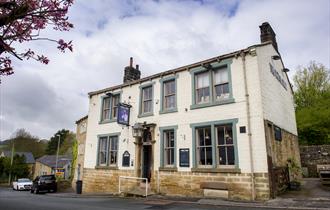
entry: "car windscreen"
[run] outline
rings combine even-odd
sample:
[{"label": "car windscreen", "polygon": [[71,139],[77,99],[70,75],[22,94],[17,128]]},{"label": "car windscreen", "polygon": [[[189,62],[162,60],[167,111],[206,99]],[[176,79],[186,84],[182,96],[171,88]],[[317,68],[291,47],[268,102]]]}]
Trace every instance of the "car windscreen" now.
[{"label": "car windscreen", "polygon": [[18,182],[32,182],[28,179],[18,179]]},{"label": "car windscreen", "polygon": [[40,177],[42,180],[55,180],[55,177],[53,176],[44,176]]}]

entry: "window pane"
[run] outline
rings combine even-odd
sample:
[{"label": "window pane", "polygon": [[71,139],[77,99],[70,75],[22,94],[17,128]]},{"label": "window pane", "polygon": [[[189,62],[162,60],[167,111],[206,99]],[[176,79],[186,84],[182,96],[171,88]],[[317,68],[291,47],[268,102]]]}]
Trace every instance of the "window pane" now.
[{"label": "window pane", "polygon": [[195,77],[196,81],[196,87],[197,89],[207,87],[209,87],[209,74],[208,72],[204,72],[204,73],[197,74]]},{"label": "window pane", "polygon": [[200,148],[200,157],[199,164],[202,165],[206,165],[206,152],[204,147]]},{"label": "window pane", "polygon": [[165,82],[164,85],[164,92],[165,96],[171,94],[175,94],[175,81],[173,80],[171,81]]},{"label": "window pane", "polygon": [[235,165],[235,157],[234,146],[227,146],[227,153],[228,165]]},{"label": "window pane", "polygon": [[224,128],[223,126],[219,126],[218,128],[217,126],[217,131],[218,145],[224,145]]},{"label": "window pane", "polygon": [[224,67],[215,71],[214,72],[214,80],[215,84],[220,84],[227,83],[228,81],[228,72],[226,67]]},{"label": "window pane", "polygon": [[197,129],[198,137],[199,146],[204,146],[205,145],[204,140],[205,140],[204,137],[204,130],[202,129]]},{"label": "window pane", "polygon": [[105,120],[110,118],[110,97],[105,98],[103,99],[102,112],[102,120]]},{"label": "window pane", "polygon": [[111,150],[117,150],[118,148],[118,138],[116,137],[111,137],[110,141],[111,139]]},{"label": "window pane", "polygon": [[226,156],[226,152],[225,147],[221,146],[223,147],[219,147],[219,164],[222,165],[226,165],[227,160]]},{"label": "window pane", "polygon": [[148,100],[152,99],[152,87],[151,86],[149,87],[143,88],[143,100],[146,101],[144,100]]},{"label": "window pane", "polygon": [[211,134],[211,128],[205,128],[205,145],[209,145],[208,146],[212,145]]},{"label": "window pane", "polygon": [[99,139],[99,164],[106,164],[107,160],[107,137],[103,137]]},{"label": "window pane", "polygon": [[117,163],[117,152],[115,151],[111,151],[110,154],[110,164],[112,164],[112,165]]},{"label": "window pane", "polygon": [[233,144],[232,130],[232,126],[230,125],[229,127],[228,125],[225,127],[226,131],[225,137],[226,139],[226,144]]},{"label": "window pane", "polygon": [[201,88],[196,90],[196,97],[197,103],[202,103],[209,102],[209,98],[210,94],[209,87],[205,87],[207,88]]},{"label": "window pane", "polygon": [[108,98],[104,98],[103,101],[103,108],[105,109],[109,109],[110,107],[110,97],[106,97]]},{"label": "window pane", "polygon": [[143,111],[144,113],[151,112],[151,109],[152,101],[146,101],[144,102],[143,103]]},{"label": "window pane", "polygon": [[207,160],[206,164],[208,165],[212,165],[212,147],[207,147],[206,150],[206,159],[207,157],[206,162]]}]

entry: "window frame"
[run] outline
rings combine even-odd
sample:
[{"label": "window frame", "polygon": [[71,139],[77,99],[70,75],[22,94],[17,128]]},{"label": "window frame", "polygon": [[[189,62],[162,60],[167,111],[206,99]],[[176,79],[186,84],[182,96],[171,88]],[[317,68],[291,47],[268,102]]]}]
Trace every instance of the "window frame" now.
[{"label": "window frame", "polygon": [[[201,66],[190,69],[191,78],[192,90],[192,103],[190,107],[190,109],[195,109],[214,106],[231,103],[235,103],[235,99],[233,97],[232,85],[231,70],[232,59],[230,57],[229,59],[225,59],[220,61],[221,62],[216,62],[210,63],[211,68],[208,68],[204,66]],[[215,92],[214,71],[225,67],[227,69],[228,75],[229,97],[222,100],[216,100]],[[204,72],[208,72],[209,74],[209,88],[210,98],[209,102],[201,103],[197,103],[196,82],[196,75],[197,75]]]},{"label": "window frame", "polygon": [[[140,118],[142,117],[153,116],[154,114],[154,86],[155,82],[151,82],[151,83],[144,84],[140,86],[139,87],[140,91],[139,102],[139,113],[138,117]],[[152,94],[151,95],[151,112],[143,112],[143,90],[146,88],[148,88],[151,87]]]},{"label": "window frame", "polygon": [[[192,160],[193,162],[192,167],[192,171],[200,171],[204,169],[207,171],[212,170],[233,170],[236,172],[240,171],[239,166],[238,152],[237,137],[237,128],[238,119],[236,118],[232,118],[234,119],[229,119],[217,121],[213,121],[200,123],[194,123],[189,125],[192,129]],[[234,159],[235,164],[233,165],[222,165],[218,164],[218,160],[219,156],[217,154],[217,139],[216,128],[217,126],[221,126],[228,125],[229,124],[233,125],[232,126],[232,135],[234,147],[234,153],[235,161]],[[206,167],[197,163],[198,160],[197,155],[197,129],[202,128],[209,127],[207,126],[211,127],[211,131],[212,151],[212,166],[210,167]]]},{"label": "window frame", "polygon": [[[121,101],[122,91],[118,91],[116,92],[112,92],[108,94],[110,95],[105,95],[101,96],[101,104],[100,115],[100,119],[99,124],[101,124],[115,122],[117,121],[117,116],[115,117],[111,116],[113,115],[113,100],[114,96],[119,96],[119,104]],[[107,119],[103,119],[103,118],[104,100],[108,98],[109,98],[110,102],[109,103],[109,118]],[[117,112],[118,114],[118,111]]]},{"label": "window frame", "polygon": [[[160,133],[160,170],[164,169],[173,170],[177,170],[177,132],[178,126],[176,125],[172,126],[159,127]],[[165,132],[169,132],[167,131],[173,131],[174,133],[174,148],[173,146],[174,153],[174,157],[173,164],[171,165],[165,164]]]},{"label": "window frame", "polygon": [[[168,76],[163,78],[159,80],[160,82],[160,97],[160,109],[159,114],[171,113],[176,112],[178,111],[177,106],[177,93],[178,95],[177,80],[179,75],[177,73],[176,75]],[[167,109],[165,107],[165,84],[170,81],[174,81],[175,85],[175,107]]]},{"label": "window frame", "polygon": [[[119,147],[120,137],[120,133],[113,133],[109,134],[105,134],[99,135],[97,137],[97,153],[96,164],[96,168],[111,168],[115,169],[118,168],[119,158]],[[106,151],[107,155],[106,156],[106,163],[104,164],[100,164],[100,141],[102,138],[106,138]],[[112,139],[115,138],[117,139],[117,150],[114,150],[112,151],[116,151],[116,162],[115,164],[111,164],[110,162],[111,148],[113,141],[112,143]]]}]

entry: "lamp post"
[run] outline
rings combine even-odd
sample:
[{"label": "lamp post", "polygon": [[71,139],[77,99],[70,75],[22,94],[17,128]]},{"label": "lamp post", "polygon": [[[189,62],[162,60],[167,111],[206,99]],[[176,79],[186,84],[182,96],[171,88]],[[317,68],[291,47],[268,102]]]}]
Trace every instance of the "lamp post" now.
[{"label": "lamp post", "polygon": [[55,174],[56,176],[56,173],[58,165],[58,155],[59,151],[60,139],[60,135],[59,134],[55,135],[58,136],[58,143],[57,148],[56,161]]}]

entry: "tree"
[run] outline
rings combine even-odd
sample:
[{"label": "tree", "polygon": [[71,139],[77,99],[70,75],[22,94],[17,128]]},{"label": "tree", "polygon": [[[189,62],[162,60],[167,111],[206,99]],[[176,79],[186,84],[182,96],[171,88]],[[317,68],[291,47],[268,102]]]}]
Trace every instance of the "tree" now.
[{"label": "tree", "polygon": [[21,178],[28,177],[30,173],[28,165],[25,163],[25,159],[24,155],[21,156],[16,154],[13,159],[13,163],[11,166],[11,158],[4,157],[4,171],[8,176],[11,172],[12,177],[19,178]]},{"label": "tree", "polygon": [[57,48],[64,53],[66,49],[72,50],[72,41],[66,42],[62,39],[56,40],[46,37],[41,37],[40,32],[50,26],[51,26],[53,30],[62,31],[69,31],[74,25],[68,21],[67,13],[69,8],[73,4],[73,0],[0,0],[0,76],[5,75],[9,75],[14,73],[12,65],[11,56],[15,57],[20,60],[27,59],[34,59],[44,64],[48,64],[49,60],[46,56],[36,54],[33,50],[29,49],[23,51],[19,51],[13,46],[25,42],[41,40],[54,42],[58,44]]},{"label": "tree", "polygon": [[295,91],[294,95],[296,104],[296,117],[300,144],[315,145],[330,144],[330,112],[329,108],[330,100],[330,94],[329,69],[325,68],[323,64],[316,64],[315,62],[311,62],[307,67],[300,67],[294,77],[294,81]]},{"label": "tree", "polygon": [[50,142],[49,140],[46,151],[46,154],[51,155],[57,154],[56,153],[58,145],[58,141],[60,141],[60,146],[62,145],[66,136],[69,132],[69,130],[68,130],[63,129],[58,131],[50,138]]},{"label": "tree", "polygon": [[15,151],[18,152],[32,152],[33,156],[36,158],[40,157],[44,155],[47,144],[42,141],[40,141],[38,137],[32,135],[27,131],[23,128],[22,128],[20,129],[19,129],[14,133],[12,138],[7,141],[6,140],[7,144],[5,148],[7,150],[11,150],[13,144],[15,144]]},{"label": "tree", "polygon": [[306,107],[311,107],[321,99],[330,90],[329,77],[330,77],[329,70],[325,66],[321,64],[317,64],[315,61],[311,61],[309,65],[305,67],[300,66],[297,71],[293,78],[294,84],[296,90],[294,95],[296,104],[298,109]]}]

